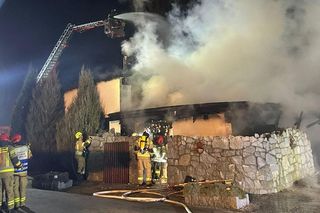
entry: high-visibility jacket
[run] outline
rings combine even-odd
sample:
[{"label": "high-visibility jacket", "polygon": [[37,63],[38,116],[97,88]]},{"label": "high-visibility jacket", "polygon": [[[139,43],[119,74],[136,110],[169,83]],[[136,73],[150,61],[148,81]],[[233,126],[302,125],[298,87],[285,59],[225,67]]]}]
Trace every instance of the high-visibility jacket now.
[{"label": "high-visibility jacket", "polygon": [[28,165],[28,161],[32,156],[32,154],[29,146],[27,145],[17,145],[19,146],[14,146],[14,149],[17,157],[22,164],[22,166],[14,169],[14,174],[16,175],[20,175],[22,176],[27,175]]},{"label": "high-visibility jacket", "polygon": [[154,156],[152,160],[154,162],[165,163],[167,162],[166,149],[165,145],[161,146],[156,146],[153,148],[153,152]]},{"label": "high-visibility jacket", "polygon": [[83,142],[81,138],[77,140],[75,146],[75,155],[83,155],[83,151],[89,146],[90,146],[91,142],[88,138],[87,140]]},{"label": "high-visibility jacket", "polygon": [[18,159],[16,155],[15,151],[13,147],[9,145],[5,145],[1,144],[0,149],[0,174],[8,173],[12,172],[13,174],[14,170],[14,167],[19,167],[21,166],[21,162]]},{"label": "high-visibility jacket", "polygon": [[140,136],[138,140],[136,142],[136,147],[138,148],[136,152],[138,158],[150,158],[150,150],[152,150],[153,146],[153,144],[151,140],[145,136]]}]

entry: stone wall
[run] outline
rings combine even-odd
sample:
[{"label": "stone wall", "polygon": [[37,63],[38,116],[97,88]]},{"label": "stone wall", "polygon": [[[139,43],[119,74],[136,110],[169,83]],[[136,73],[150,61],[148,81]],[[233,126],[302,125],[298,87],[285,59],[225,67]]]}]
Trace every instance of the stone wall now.
[{"label": "stone wall", "polygon": [[137,164],[135,158],[134,151],[134,142],[136,141],[137,137],[135,137],[113,136],[112,134],[106,133],[100,137],[96,136],[91,136],[92,139],[92,143],[89,149],[90,149],[90,155],[88,161],[88,167],[89,173],[88,180],[93,181],[99,181],[99,182],[103,181],[104,165],[104,144],[106,143],[129,142],[129,152],[130,156],[129,173],[129,182],[132,183],[136,183],[137,181]]},{"label": "stone wall", "polygon": [[[196,137],[176,136],[172,138],[168,138],[168,183],[171,185],[182,183],[187,175],[191,176],[199,180],[232,179],[242,189],[250,193],[261,194],[277,192],[291,186],[294,181],[298,180],[314,173],[314,168],[312,152],[310,142],[307,138],[306,134],[296,129],[288,129],[278,134],[274,133],[251,136],[205,137]],[[116,142],[129,142],[130,163],[129,174],[129,182],[133,184],[137,184],[137,165],[133,150],[134,143],[137,137],[131,137],[113,136],[105,133],[102,137],[92,137],[91,153],[88,161],[89,175],[89,180],[94,181],[103,181],[104,163],[104,144]]]},{"label": "stone wall", "polygon": [[229,179],[233,179],[238,186],[247,192],[257,194],[261,194],[277,192],[292,185],[294,181],[305,177],[314,173],[314,166],[312,152],[310,142],[307,138],[306,134],[296,129],[288,129],[278,134],[274,133],[268,134],[257,135],[250,137],[235,136],[223,137],[195,137],[175,136],[168,144],[168,184],[172,185],[184,182],[184,178],[188,175],[200,180]]},{"label": "stone wall", "polygon": [[185,185],[183,189],[183,195],[185,199],[186,204],[190,206],[199,207],[220,208],[235,209],[239,209],[243,208],[249,204],[249,196],[244,191],[233,185],[226,184],[222,183],[197,183],[190,182]]}]

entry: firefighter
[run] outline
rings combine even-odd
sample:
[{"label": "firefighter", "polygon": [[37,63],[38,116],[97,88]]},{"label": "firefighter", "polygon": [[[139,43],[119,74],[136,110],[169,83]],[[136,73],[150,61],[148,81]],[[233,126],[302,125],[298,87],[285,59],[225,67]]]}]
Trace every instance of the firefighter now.
[{"label": "firefighter", "polygon": [[163,135],[158,135],[155,139],[155,145],[153,149],[154,153],[154,158],[152,158],[153,168],[153,178],[156,180],[160,180],[161,183],[166,183],[167,181],[167,165],[166,146],[166,141]]},{"label": "firefighter", "polygon": [[160,179],[161,171],[160,162],[158,160],[160,157],[160,151],[158,147],[154,147],[153,150],[154,156],[151,160],[151,165],[152,165],[151,169],[152,171],[152,178],[154,182],[155,182]]},{"label": "firefighter", "polygon": [[[135,150],[138,166],[138,184],[143,185],[147,184],[148,186],[152,185],[151,163],[151,161],[150,156],[151,158],[150,152],[154,152],[152,150],[153,146],[152,142],[149,138],[149,134],[145,131],[142,136],[141,135],[137,141],[136,140]],[[144,171],[146,175],[146,179],[144,182]]]},{"label": "firefighter", "polygon": [[161,183],[167,183],[167,165],[168,167],[167,160],[167,147],[165,143],[161,148],[161,158],[163,159],[161,163]]},{"label": "firefighter", "polygon": [[22,138],[20,134],[14,134],[11,140],[16,154],[18,158],[22,164],[22,167],[18,168],[15,168],[14,173],[14,181],[13,185],[14,197],[14,204],[16,209],[22,208],[21,209],[26,211],[30,211],[30,210],[26,205],[26,191],[28,179],[27,181],[28,160],[32,157],[32,154],[30,148],[27,144],[23,144],[21,141]]},{"label": "firefighter", "polygon": [[86,171],[86,162],[88,155],[89,151],[88,149],[91,143],[91,141],[85,137],[84,137],[83,133],[78,131],[77,133],[76,131],[75,137],[77,140],[75,146],[75,156],[77,163],[77,172],[80,178],[81,176],[85,177]]},{"label": "firefighter", "polygon": [[[13,179],[14,167],[18,167],[16,168],[22,167],[22,165],[16,155],[13,147],[9,144],[10,140],[8,134],[4,133],[0,135],[0,160],[1,158],[0,165],[0,200],[2,201],[4,197],[3,191],[5,191],[8,210],[10,212],[14,212],[14,202],[13,183]],[[4,190],[2,190],[2,187],[4,187]],[[0,205],[2,205],[1,201]]]}]

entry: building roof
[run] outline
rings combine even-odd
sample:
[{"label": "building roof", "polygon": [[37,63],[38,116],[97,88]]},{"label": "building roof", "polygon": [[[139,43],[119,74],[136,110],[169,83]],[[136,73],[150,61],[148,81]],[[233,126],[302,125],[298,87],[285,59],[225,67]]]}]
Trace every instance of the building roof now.
[{"label": "building roof", "polygon": [[[215,114],[225,112],[229,110],[238,109],[247,109],[251,105],[258,105],[254,103],[250,103],[246,101],[239,101],[237,102],[220,102],[210,103],[192,104],[184,105],[168,106],[152,108],[140,109],[139,110],[123,111],[109,114],[108,117],[111,120],[116,120],[141,117],[141,116],[148,117],[157,117],[161,118],[165,116],[173,116],[177,118],[181,118],[193,116],[197,116]],[[265,104],[260,105],[266,105],[279,108],[279,104],[269,103]]]},{"label": "building roof", "polygon": [[173,121],[181,119],[192,118],[194,121],[198,119],[206,119],[210,116],[219,116],[219,113],[224,113],[224,121],[232,123],[233,134],[251,135],[255,133],[260,133],[273,131],[277,129],[281,113],[281,108],[280,104],[270,103],[255,103],[244,101],[239,101],[237,102],[223,102],[207,103],[183,105],[160,107],[118,112],[109,114],[108,120],[111,121],[118,120],[122,121],[143,118],[146,120],[151,119],[161,119]]}]

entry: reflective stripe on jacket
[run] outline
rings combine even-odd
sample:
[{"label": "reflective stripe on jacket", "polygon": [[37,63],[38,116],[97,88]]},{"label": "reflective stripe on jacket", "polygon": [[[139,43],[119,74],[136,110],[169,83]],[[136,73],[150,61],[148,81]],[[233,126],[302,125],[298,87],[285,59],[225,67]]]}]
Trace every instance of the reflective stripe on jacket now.
[{"label": "reflective stripe on jacket", "polygon": [[14,149],[17,156],[20,162],[22,163],[22,167],[14,169],[14,173],[18,175],[23,175],[27,174],[28,166],[28,159],[30,159],[32,155],[29,146],[25,145],[21,145],[23,146],[15,146]]},{"label": "reflective stripe on jacket", "polygon": [[20,166],[21,164],[17,157],[13,147],[11,146],[1,146],[0,149],[0,174],[4,173],[13,172],[14,172],[14,166]]}]

